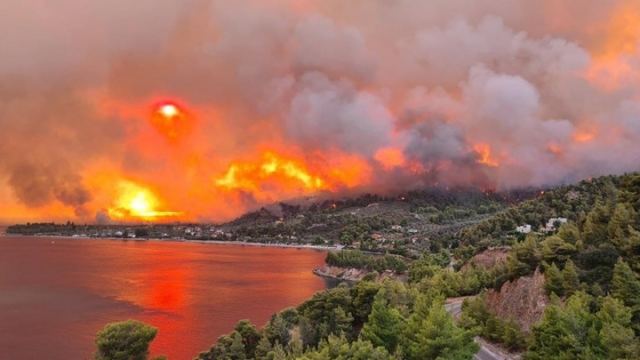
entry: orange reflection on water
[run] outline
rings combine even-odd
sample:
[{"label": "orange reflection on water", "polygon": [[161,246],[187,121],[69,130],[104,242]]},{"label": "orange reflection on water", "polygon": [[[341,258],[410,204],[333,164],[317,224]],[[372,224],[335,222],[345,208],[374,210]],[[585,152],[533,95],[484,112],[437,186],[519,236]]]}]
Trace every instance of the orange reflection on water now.
[{"label": "orange reflection on water", "polygon": [[185,282],[187,278],[186,273],[186,269],[169,268],[167,269],[159,269],[154,275],[154,279],[149,283],[148,291],[145,295],[145,302],[149,307],[165,311],[178,311],[184,306],[185,298]]},{"label": "orange reflection on water", "polygon": [[[318,251],[231,245],[215,245],[159,241],[29,238],[0,237],[0,274],[15,281],[0,281],[0,294],[22,294],[17,298],[21,305],[17,311],[14,304],[0,302],[0,314],[7,315],[3,325],[12,331],[0,335],[0,348],[11,359],[30,359],[34,348],[34,341],[38,341],[36,349],[45,348],[51,349],[50,359],[88,359],[95,350],[94,335],[107,323],[132,319],[139,320],[159,328],[151,347],[151,355],[167,355],[171,360],[191,359],[214,344],[219,336],[230,332],[239,320],[248,319],[261,328],[275,312],[301,303],[326,286],[324,280],[312,274],[312,269],[322,264],[326,253]],[[60,344],[60,333],[67,334],[64,344]],[[24,292],[24,284],[33,284],[28,292]],[[26,303],[21,297],[29,295]]]}]

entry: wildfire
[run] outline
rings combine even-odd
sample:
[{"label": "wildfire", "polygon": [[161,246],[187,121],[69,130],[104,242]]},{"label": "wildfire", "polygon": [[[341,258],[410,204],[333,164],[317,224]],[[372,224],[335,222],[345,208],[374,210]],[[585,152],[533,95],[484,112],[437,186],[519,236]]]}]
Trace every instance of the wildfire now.
[{"label": "wildfire", "polygon": [[390,147],[386,147],[388,148],[383,148],[377,151],[374,156],[375,160],[379,162],[384,168],[388,170],[394,168],[403,166],[407,163],[403,153],[401,149]]},{"label": "wildfire", "polygon": [[608,91],[614,91],[622,84],[640,80],[640,74],[635,66],[634,53],[637,54],[640,49],[640,9],[635,5],[621,5],[613,14],[609,22],[597,30],[605,35],[604,41],[593,52],[594,57],[590,67],[586,68],[585,78],[589,81]]},{"label": "wildfire", "polygon": [[580,143],[584,143],[589,142],[595,138],[595,134],[593,132],[585,131],[576,131],[578,132],[574,133],[573,138],[576,142]]},{"label": "wildfire", "polygon": [[473,148],[478,155],[478,159],[477,162],[484,165],[491,167],[498,167],[499,163],[496,159],[492,157],[491,149],[489,145],[482,143],[478,143]]},{"label": "wildfire", "polygon": [[296,183],[304,189],[311,191],[322,189],[326,187],[326,183],[322,178],[312,175],[304,164],[295,160],[286,158],[278,155],[272,152],[265,152],[258,163],[235,163],[230,166],[224,175],[214,181],[216,185],[227,189],[240,189],[256,191],[260,189],[262,183],[270,179],[279,178],[292,183]]},{"label": "wildfire", "polygon": [[607,40],[603,45],[601,51],[600,56],[605,57],[615,57],[621,53],[632,53],[636,51],[640,37],[640,8],[635,5],[624,5],[619,7],[614,13],[609,23],[604,31],[607,35]]},{"label": "wildfire", "polygon": [[562,147],[557,144],[553,143],[552,143],[547,146],[547,150],[551,153],[556,156],[560,156],[563,154],[563,150]]},{"label": "wildfire", "polygon": [[159,210],[160,202],[156,196],[149,190],[132,182],[126,181],[119,182],[119,195],[115,202],[113,207],[109,208],[108,212],[110,217],[118,219],[127,219],[132,218],[148,220],[152,220],[160,218],[174,217],[180,215],[180,212]]}]

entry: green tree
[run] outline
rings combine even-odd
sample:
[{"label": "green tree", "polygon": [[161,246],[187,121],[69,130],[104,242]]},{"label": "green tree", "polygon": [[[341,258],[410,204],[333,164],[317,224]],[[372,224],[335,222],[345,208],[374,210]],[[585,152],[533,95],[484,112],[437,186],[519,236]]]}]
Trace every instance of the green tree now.
[{"label": "green tree", "polygon": [[237,323],[235,327],[235,331],[241,336],[245,351],[248,358],[253,358],[254,356],[257,345],[260,339],[260,335],[255,326],[248,320],[242,320]]},{"label": "green tree", "polygon": [[259,341],[256,347],[255,354],[255,358],[258,359],[266,359],[268,358],[268,354],[274,349],[266,336],[262,336]]},{"label": "green tree", "polygon": [[246,358],[245,348],[242,337],[239,332],[235,331],[232,337],[233,341],[229,349],[228,355],[228,359],[233,360],[245,360]]},{"label": "green tree", "polygon": [[528,234],[524,241],[515,244],[512,249],[507,262],[507,269],[511,277],[515,277],[527,275],[533,272],[538,265],[542,257],[542,255],[537,243],[536,235]]},{"label": "green tree", "polygon": [[597,202],[588,214],[583,225],[583,237],[587,245],[597,245],[606,241],[608,236],[609,208],[600,202]]},{"label": "green tree", "polygon": [[351,333],[353,318],[350,312],[346,312],[343,308],[337,308],[333,310],[333,314],[330,318],[329,325],[329,330],[328,334],[347,334]]},{"label": "green tree", "polygon": [[501,335],[500,342],[507,346],[510,350],[519,350],[524,348],[526,344],[526,338],[520,329],[519,325],[513,320],[509,320],[504,323],[503,328],[503,332]]},{"label": "green tree", "polygon": [[271,343],[275,344],[277,342],[286,346],[290,339],[290,335],[289,330],[286,323],[283,318],[280,314],[275,314],[265,328],[265,334]]},{"label": "green tree", "polygon": [[95,360],[145,360],[148,356],[150,343],[155,337],[157,333],[157,329],[141,322],[133,320],[107,324],[97,335],[96,340],[97,351],[95,355]]},{"label": "green tree", "polygon": [[304,333],[302,335],[305,345],[315,346],[321,340],[325,338],[330,334],[338,334],[343,333],[349,338],[353,337],[353,329],[352,300],[351,291],[348,286],[342,285],[327,291],[318,293],[301,305],[298,309],[299,315],[305,319]]},{"label": "green tree", "polygon": [[562,224],[559,229],[557,235],[559,237],[565,241],[571,244],[575,245],[580,239],[580,233],[578,227],[574,223],[568,222],[569,223]]},{"label": "green tree", "polygon": [[565,307],[555,304],[550,305],[546,308],[542,321],[534,327],[532,333],[533,339],[528,351],[525,355],[525,359],[534,360],[559,359],[559,360],[590,359],[602,358],[603,354],[599,344],[598,334],[594,326],[594,317],[589,310],[593,298],[582,292],[578,292],[568,299]]},{"label": "green tree", "polygon": [[624,305],[630,308],[633,313],[634,325],[636,331],[640,331],[640,281],[637,276],[625,261],[620,258],[614,267],[611,289],[612,296],[622,301]]},{"label": "green tree", "polygon": [[545,276],[545,288],[548,294],[554,293],[559,296],[564,296],[563,278],[562,274],[554,262],[550,266],[547,267],[544,274]]},{"label": "green tree", "polygon": [[437,359],[450,359],[454,360],[471,359],[478,349],[478,345],[474,341],[472,332],[456,326],[451,317],[445,310],[442,298],[429,299],[425,296],[420,296],[416,303],[414,311],[407,324],[406,330],[401,341],[404,358],[408,360]]},{"label": "green tree", "polygon": [[640,340],[635,335],[633,329],[631,329],[632,313],[620,300],[608,296],[603,299],[601,308],[596,315],[601,323],[601,328],[599,333],[603,348],[607,355],[607,359],[636,359],[640,358]]},{"label": "green tree", "polygon": [[353,315],[355,324],[363,324],[367,319],[370,313],[374,299],[380,288],[380,284],[368,281],[360,281],[352,289]]},{"label": "green tree", "polygon": [[635,259],[634,263],[636,271],[640,270],[640,261],[638,261],[638,256],[634,254],[640,254],[640,231],[634,229],[633,227],[629,226],[627,232],[628,235],[620,237],[613,238],[612,241],[614,245],[628,255],[629,260]]},{"label": "green tree", "polygon": [[363,340],[368,340],[375,346],[381,346],[385,348],[391,353],[395,352],[403,329],[403,318],[399,311],[395,308],[389,305],[386,299],[386,291],[382,288],[375,297],[371,312],[367,321],[361,331],[360,336]]},{"label": "green tree", "polygon": [[288,354],[290,358],[294,358],[296,359],[303,355],[304,346],[300,338],[300,336],[294,336],[291,340],[288,347]]},{"label": "green tree", "polygon": [[640,307],[640,281],[635,273],[631,269],[627,263],[620,258],[614,267],[611,290],[612,295],[616,298],[620,299],[625,305],[634,309]]},{"label": "green tree", "polygon": [[628,231],[630,226],[632,226],[635,221],[636,213],[633,208],[630,204],[621,202],[617,204],[612,214],[608,224],[608,235],[610,239],[616,239],[616,241],[621,241],[617,239],[623,239],[628,236]]},{"label": "green tree", "polygon": [[394,357],[389,354],[383,347],[375,347],[369,341],[359,340],[349,343],[344,336],[338,337],[334,335],[330,335],[326,340],[322,341],[317,350],[308,352],[297,360],[394,360]]},{"label": "green tree", "polygon": [[565,241],[559,236],[550,236],[545,239],[542,243],[542,252],[544,260],[548,262],[556,262],[560,264],[564,263],[572,255],[576,253],[576,247],[570,243]]},{"label": "green tree", "polygon": [[277,341],[273,347],[273,350],[268,354],[267,359],[270,360],[287,360],[288,357],[286,351],[285,351],[283,346],[278,342]]},{"label": "green tree", "polygon": [[562,284],[565,295],[569,296],[576,292],[579,289],[580,285],[577,269],[573,261],[569,260],[565,263],[562,273]]},{"label": "green tree", "polygon": [[537,241],[536,235],[532,234],[528,234],[524,241],[517,244],[513,247],[513,253],[516,256],[517,260],[528,265],[532,272],[533,271],[541,259],[541,256]]}]

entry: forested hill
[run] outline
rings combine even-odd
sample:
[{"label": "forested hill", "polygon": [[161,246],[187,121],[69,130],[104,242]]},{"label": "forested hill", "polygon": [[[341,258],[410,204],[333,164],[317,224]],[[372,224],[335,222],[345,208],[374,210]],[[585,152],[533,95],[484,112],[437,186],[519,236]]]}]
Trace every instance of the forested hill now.
[{"label": "forested hill", "polygon": [[281,203],[246,214],[235,220],[220,226],[227,235],[227,239],[254,242],[277,242],[343,246],[353,249],[381,252],[390,252],[407,256],[419,256],[424,249],[436,250],[451,246],[451,240],[456,233],[526,199],[536,196],[539,190],[533,189],[499,192],[492,192],[471,188],[448,189],[438,187],[388,196],[367,194],[355,198],[318,201],[303,205],[297,205]]},{"label": "forested hill", "polygon": [[[242,320],[230,334],[220,338],[211,349],[199,355],[198,359],[300,359],[319,360],[342,359],[471,359],[478,349],[473,339],[476,335],[530,359],[639,359],[640,352],[640,174],[596,178],[545,192],[534,199],[498,213],[458,234],[457,241],[463,246],[444,246],[436,251],[425,251],[418,260],[408,260],[408,282],[394,280],[374,281],[375,277],[367,277],[352,287],[342,286],[319,293],[301,305],[278,313],[261,330]],[[462,305],[459,319],[453,319],[444,309],[455,312],[455,302],[445,308],[445,298],[468,296]],[[329,256],[332,263],[369,263],[360,255],[346,254]],[[528,234],[515,231],[516,226],[532,225]],[[556,222],[547,227],[550,218],[567,218],[567,223]],[[497,248],[488,248],[492,245],[502,244]]]},{"label": "forested hill", "polygon": [[[517,226],[527,224],[531,225],[534,231],[545,226],[549,219],[559,217],[565,218],[576,224],[583,224],[595,206],[601,211],[603,206],[613,211],[616,203],[623,203],[633,207],[636,212],[640,209],[640,176],[637,172],[620,176],[606,176],[584,180],[577,184],[558,187],[548,191],[540,191],[537,197],[522,202],[516,206],[507,209],[484,221],[463,230],[459,235],[465,244],[477,244],[483,240],[490,241],[494,246],[503,243],[509,243],[518,234],[515,230]],[[591,217],[596,216],[594,212]]]}]

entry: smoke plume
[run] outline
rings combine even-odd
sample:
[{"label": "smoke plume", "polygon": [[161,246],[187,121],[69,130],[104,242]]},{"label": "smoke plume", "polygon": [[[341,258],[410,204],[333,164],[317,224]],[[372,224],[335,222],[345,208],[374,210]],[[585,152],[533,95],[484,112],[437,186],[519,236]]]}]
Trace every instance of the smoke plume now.
[{"label": "smoke plume", "polygon": [[300,197],[363,191],[390,192],[435,185],[470,186],[497,189],[565,183],[592,176],[638,170],[640,159],[640,0],[512,0],[395,0],[303,0],[182,0],[101,1],[59,0],[55,6],[41,1],[27,0],[1,4],[0,41],[4,48],[0,65],[0,181],[5,185],[0,194],[0,219],[116,219],[121,215],[140,220],[222,220],[266,203]]}]

